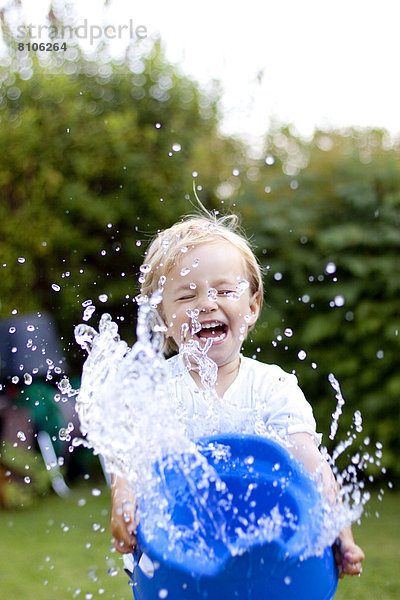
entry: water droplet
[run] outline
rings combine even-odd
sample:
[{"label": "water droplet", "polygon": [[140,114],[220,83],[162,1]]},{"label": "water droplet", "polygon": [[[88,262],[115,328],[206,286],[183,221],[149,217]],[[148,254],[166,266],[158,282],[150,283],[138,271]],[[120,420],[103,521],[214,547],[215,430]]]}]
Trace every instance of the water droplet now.
[{"label": "water droplet", "polygon": [[198,177],[198,173],[197,171],[193,171],[192,173],[192,177],[194,178]]},{"label": "water droplet", "polygon": [[285,576],[284,581],[285,584],[288,585],[291,583],[291,578],[289,576]]},{"label": "water droplet", "polygon": [[190,274],[190,269],[186,267],[187,268],[183,268],[180,272],[181,277],[182,276],[186,276],[189,272]]},{"label": "water droplet", "polygon": [[24,381],[25,385],[31,385],[32,381],[32,377],[29,373],[25,373],[24,376]]},{"label": "water droplet", "polygon": [[343,295],[336,295],[334,299],[334,304],[338,307],[340,307],[344,305],[345,303],[345,297],[344,299]]},{"label": "water droplet", "polygon": [[237,177],[238,175],[239,177],[240,173],[239,169],[233,169],[232,172],[233,176]]},{"label": "water droplet", "polygon": [[59,439],[62,441],[69,442],[71,441],[71,437],[69,434],[69,433],[66,428],[60,428],[58,434]]},{"label": "water droplet", "polygon": [[57,284],[53,283],[52,286],[51,286],[53,290],[57,292],[60,291],[61,287]]},{"label": "water droplet", "polygon": [[288,328],[287,327],[284,331],[284,335],[287,337],[292,337],[293,333],[292,329]]},{"label": "water droplet", "polygon": [[164,588],[163,588],[159,590],[158,595],[160,599],[164,599],[167,598],[168,594],[168,590]]},{"label": "water droplet", "polygon": [[60,391],[64,394],[69,392],[72,388],[69,380],[68,377],[64,377],[58,382],[57,386]]},{"label": "water droplet", "polygon": [[145,274],[150,272],[151,270],[151,265],[147,264],[142,264],[139,269],[141,273]]},{"label": "water droplet", "polygon": [[84,321],[88,321],[92,316],[96,309],[96,307],[95,306],[91,304],[92,305],[86,306],[82,318]]},{"label": "water droplet", "polygon": [[93,488],[91,491],[91,494],[96,497],[101,495],[101,490],[97,488]]},{"label": "water droplet", "polygon": [[274,278],[277,282],[278,281],[282,280],[283,277],[282,273],[278,272],[274,274]]},{"label": "water droplet", "polygon": [[333,262],[328,262],[325,268],[325,272],[328,274],[332,274],[336,272],[336,264]]},{"label": "water droplet", "polygon": [[209,300],[214,301],[216,301],[217,300],[218,292],[215,288],[209,288],[207,295]]},{"label": "water droplet", "polygon": [[17,438],[21,440],[22,441],[26,441],[27,438],[26,437],[25,433],[22,431],[18,431],[17,434]]},{"label": "water droplet", "polygon": [[22,264],[25,263],[26,259],[23,257],[19,257],[18,260],[18,262]]},{"label": "water droplet", "polygon": [[266,156],[265,160],[265,164],[269,166],[273,165],[275,162],[275,160],[273,156],[269,154],[269,155]]},{"label": "water droplet", "polygon": [[172,146],[172,150],[175,152],[180,152],[182,148],[180,144],[178,143],[174,143]]},{"label": "water droplet", "polygon": [[360,411],[358,410],[357,409],[354,413],[353,419],[356,432],[359,433],[363,432],[362,431],[362,416]]},{"label": "water droplet", "polygon": [[189,284],[190,289],[194,290],[195,289],[197,288],[196,284],[192,282],[192,283]]},{"label": "water droplet", "polygon": [[98,298],[100,302],[105,303],[108,301],[108,295],[106,294],[100,294]]},{"label": "water droplet", "polygon": [[10,327],[9,329],[9,333],[11,334],[15,333],[16,329],[15,327]]},{"label": "water droplet", "polygon": [[304,350],[300,350],[298,353],[298,356],[299,360],[305,360],[305,359],[307,355],[307,354]]},{"label": "water droplet", "polygon": [[138,294],[134,299],[136,303],[140,306],[148,301],[148,296],[145,294]]},{"label": "water droplet", "polygon": [[156,124],[155,122],[155,127],[156,129],[160,129],[162,127],[161,123],[157,122]]}]

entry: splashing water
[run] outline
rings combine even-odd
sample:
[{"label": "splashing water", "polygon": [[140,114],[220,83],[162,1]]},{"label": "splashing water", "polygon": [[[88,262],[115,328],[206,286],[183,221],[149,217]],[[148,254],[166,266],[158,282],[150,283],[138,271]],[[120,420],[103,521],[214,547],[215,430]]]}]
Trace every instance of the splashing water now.
[{"label": "splashing water", "polygon": [[[212,338],[203,343],[191,337],[199,330],[198,310],[190,311],[191,326],[186,322],[182,327],[182,343],[179,352],[180,359],[169,369],[162,353],[163,337],[166,328],[156,310],[161,301],[164,282],[160,280],[159,290],[149,299],[142,295],[136,298],[138,305],[137,341],[131,349],[119,336],[118,327],[109,314],[103,314],[99,323],[99,333],[85,323],[75,327],[76,341],[89,353],[83,368],[81,388],[75,404],[85,439],[72,439],[73,446],[84,444],[103,456],[107,470],[125,478],[133,489],[138,501],[139,521],[147,540],[165,535],[178,557],[189,547],[193,555],[204,561],[216,545],[222,545],[232,555],[240,553],[256,542],[271,541],[280,537],[283,527],[297,528],[292,514],[282,514],[277,506],[254,521],[236,523],[234,541],[227,524],[235,512],[227,488],[195,443],[190,440],[171,406],[168,381],[180,380],[190,370],[197,370],[202,384],[202,392],[209,402],[211,415],[219,406],[215,389],[218,367],[208,356]],[[358,473],[368,465],[369,456],[363,456],[340,474],[335,467],[336,458],[354,442],[355,436],[339,444],[331,458],[325,449],[321,450],[334,471],[342,490],[335,504],[324,501],[324,526],[318,539],[310,539],[304,531],[304,557],[323,554],[325,548],[333,543],[341,529],[359,518],[369,495],[358,481]],[[193,512],[190,526],[175,524],[171,514],[171,495],[181,500]],[[333,417],[330,438],[335,438],[344,400],[337,380],[331,374],[330,381],[336,393],[338,404]],[[265,423],[256,417],[248,433],[269,436]],[[67,379],[62,379],[59,386],[63,394],[74,395]],[[361,432],[361,415],[357,410],[353,419],[356,432]],[[221,453],[221,458],[226,458],[226,449],[216,447],[213,451]],[[62,434],[68,439],[72,430],[68,427]],[[238,283],[242,293],[247,287],[243,281]],[[250,485],[245,496],[251,497]],[[320,483],[316,472],[315,479]]]},{"label": "splashing water", "polygon": [[[199,309],[195,309],[193,310],[189,309],[186,311],[186,315],[191,319],[191,335],[193,336],[200,331],[202,327],[198,320],[199,314],[200,313]],[[184,333],[183,331],[182,334]]]},{"label": "splashing water", "polygon": [[[85,440],[73,439],[73,445],[84,444],[103,456],[106,468],[128,480],[136,495],[142,532],[147,540],[167,538],[178,561],[188,550],[201,561],[207,561],[211,553],[235,555],[244,551],[251,543],[278,538],[287,519],[274,507],[269,515],[260,515],[256,522],[236,521],[231,518],[235,511],[225,485],[195,444],[186,435],[183,426],[173,413],[165,382],[168,377],[182,377],[182,370],[168,374],[165,359],[161,353],[163,324],[155,308],[159,299],[152,297],[149,302],[143,301],[139,308],[137,331],[138,340],[131,349],[119,338],[117,326],[108,314],[101,316],[98,333],[85,323],[75,329],[76,340],[89,354],[83,368],[81,389],[75,402]],[[209,339],[202,348],[198,340],[190,339],[181,345],[180,353],[185,370],[197,368],[206,395],[214,400],[217,365],[206,355],[213,341]],[[190,509],[192,516],[188,525],[174,523],[171,513],[172,500],[178,500]],[[69,427],[61,433],[64,439],[69,440],[71,431]],[[72,393],[63,379],[62,391]],[[217,448],[221,458],[226,455],[225,449]],[[236,523],[233,533],[227,522]]]},{"label": "splashing water", "polygon": [[[89,354],[83,368],[82,381],[76,406],[85,440],[75,439],[73,445],[85,444],[103,457],[107,469],[127,479],[134,491],[138,501],[140,523],[147,539],[164,532],[179,552],[179,542],[185,540],[186,547],[192,537],[193,553],[207,554],[206,538],[224,542],[225,520],[223,512],[217,504],[210,511],[208,498],[211,488],[222,493],[225,487],[207,461],[185,434],[184,429],[173,413],[165,382],[167,378],[166,362],[162,354],[162,333],[165,327],[154,307],[159,303],[159,297],[153,295],[149,302],[143,302],[139,307],[137,333],[138,340],[131,349],[119,338],[117,326],[106,313],[100,318],[99,333],[87,325],[78,325],[75,330],[76,340]],[[174,479],[181,482],[182,475],[186,485],[185,493],[192,498],[197,524],[203,524],[203,535],[197,537],[199,532],[174,525],[169,514],[168,498]],[[201,351],[198,359],[202,362]]]},{"label": "splashing water", "polygon": [[337,392],[336,394],[337,404],[335,412],[332,415],[332,421],[330,429],[330,433],[329,437],[332,441],[335,438],[338,426],[338,422],[341,414],[342,414],[342,407],[344,406],[345,402],[341,392],[340,387],[338,382],[332,373],[331,373],[328,378],[331,385],[333,389]]},{"label": "splashing water", "polygon": [[[341,472],[336,464],[339,457],[353,445],[362,431],[362,416],[360,410],[355,410],[353,417],[353,424],[347,434],[347,438],[338,442],[331,455],[325,447],[321,447],[321,453],[331,467],[339,488],[333,503],[325,499],[324,524],[324,529],[318,543],[321,548],[333,544],[338,533],[344,528],[359,520],[366,504],[371,498],[370,492],[366,490],[362,475],[371,463],[379,464],[379,460],[382,455],[382,444],[378,442],[376,446],[375,457],[366,452],[362,453],[356,452],[351,456],[350,463]],[[338,380],[331,373],[328,380],[336,394],[337,405],[333,414],[329,437],[332,441],[336,435],[339,421],[345,403]],[[319,474],[315,472],[315,478],[318,482]],[[364,440],[364,444],[369,442],[368,440]],[[370,482],[373,476],[369,476]]]},{"label": "splashing water", "polygon": [[[197,370],[207,398],[211,401],[217,397],[215,387],[218,371],[217,365],[213,360],[208,357],[208,352],[211,347],[213,342],[213,338],[208,338],[201,348],[199,340],[193,339],[186,340],[186,336],[188,329],[188,325],[184,322],[181,333],[183,344],[181,344],[179,352],[182,358],[187,371],[193,370]],[[196,308],[195,312],[190,311],[191,315],[192,325],[191,329],[192,335],[201,329],[201,325],[197,321],[199,312]]]}]

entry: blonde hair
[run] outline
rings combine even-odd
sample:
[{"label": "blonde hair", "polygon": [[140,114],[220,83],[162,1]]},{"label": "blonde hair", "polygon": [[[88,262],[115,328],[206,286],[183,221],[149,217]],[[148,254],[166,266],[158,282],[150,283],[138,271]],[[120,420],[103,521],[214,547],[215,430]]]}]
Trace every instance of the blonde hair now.
[{"label": "blonde hair", "polygon": [[[155,291],[163,286],[163,279],[179,261],[182,256],[182,248],[190,248],[201,244],[224,240],[230,243],[240,251],[246,267],[246,276],[249,283],[250,297],[256,296],[259,300],[261,309],[263,297],[263,282],[259,264],[248,241],[240,230],[238,216],[233,214],[219,217],[215,214],[206,211],[206,216],[200,215],[189,215],[185,216],[171,227],[158,233],[150,244],[145,255],[145,261],[140,268],[142,277],[141,294],[150,297]],[[175,342],[168,337],[164,349],[166,353],[176,349]]]}]

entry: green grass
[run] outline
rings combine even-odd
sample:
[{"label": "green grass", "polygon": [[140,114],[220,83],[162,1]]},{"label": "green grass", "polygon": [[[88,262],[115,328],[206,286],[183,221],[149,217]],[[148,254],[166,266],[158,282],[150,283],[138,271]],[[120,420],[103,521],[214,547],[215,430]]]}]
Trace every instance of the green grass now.
[{"label": "green grass", "polygon": [[[123,571],[119,554],[111,551],[111,536],[109,532],[109,491],[103,488],[100,496],[92,496],[90,487],[73,491],[71,498],[64,500],[54,496],[46,498],[33,508],[26,510],[0,512],[0,555],[2,559],[0,563],[0,600],[69,600],[73,598],[80,600],[101,599],[132,600],[132,591],[127,577]],[[108,574],[108,569],[120,571],[114,577]]]},{"label": "green grass", "polygon": [[[111,550],[111,540],[108,528],[109,514],[109,490],[103,489],[100,496],[93,496],[90,489],[74,490],[71,498],[64,500],[54,496],[45,499],[35,507],[25,511],[0,511],[0,600],[91,600],[101,599],[132,600],[132,592],[122,568],[119,555]],[[400,576],[400,494],[386,494],[382,502],[373,499],[366,508],[371,517],[363,517],[362,524],[354,528],[356,540],[365,550],[364,572],[361,577],[346,578],[340,582],[335,600],[394,600],[399,598]],[[119,569],[115,577],[108,574],[109,569]],[[379,520],[374,516],[377,510],[380,514]]]},{"label": "green grass", "polygon": [[[386,493],[381,503],[375,499],[368,503],[364,513],[369,516],[364,515],[360,526],[354,526],[353,531],[356,541],[363,549],[366,556],[363,566],[363,574],[359,577],[347,577],[339,582],[338,590],[335,596],[335,600],[397,600],[400,596],[400,494],[390,494]],[[374,515],[377,511],[379,518]]]}]

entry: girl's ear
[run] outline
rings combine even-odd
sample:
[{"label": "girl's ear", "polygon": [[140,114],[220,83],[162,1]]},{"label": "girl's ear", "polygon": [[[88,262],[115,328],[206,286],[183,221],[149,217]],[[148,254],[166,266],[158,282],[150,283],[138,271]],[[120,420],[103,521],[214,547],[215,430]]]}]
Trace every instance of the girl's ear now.
[{"label": "girl's ear", "polygon": [[250,299],[249,303],[250,311],[250,318],[248,322],[249,328],[252,328],[256,322],[258,318],[260,313],[261,301],[261,297],[260,292],[256,292]]}]

